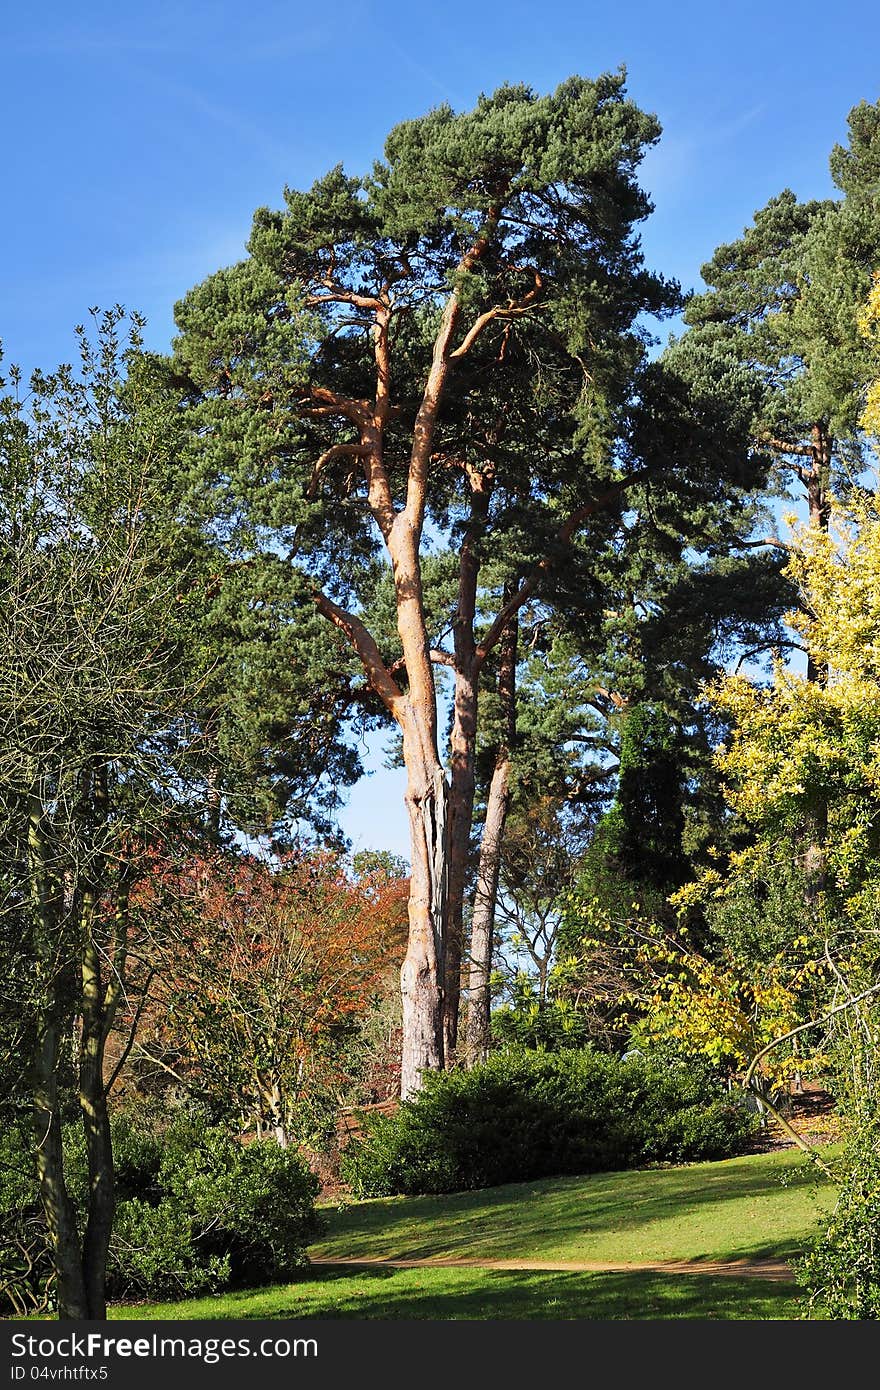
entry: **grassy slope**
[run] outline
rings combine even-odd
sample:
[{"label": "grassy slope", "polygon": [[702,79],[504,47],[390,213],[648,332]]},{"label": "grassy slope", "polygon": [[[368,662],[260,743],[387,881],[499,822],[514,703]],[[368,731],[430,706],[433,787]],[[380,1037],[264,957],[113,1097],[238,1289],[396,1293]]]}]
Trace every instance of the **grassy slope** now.
[{"label": "grassy slope", "polygon": [[343,1259],[349,1256],[403,1258],[438,1256],[631,1263],[672,1260],[784,1257],[797,1252],[819,1217],[833,1202],[833,1190],[801,1154],[788,1150],[684,1167],[555,1179],[439,1197],[375,1199],[354,1204],[344,1210],[327,1210],[329,1232],[309,1250],[311,1255]]},{"label": "grassy slope", "polygon": [[[816,1220],[833,1202],[833,1189],[817,1182],[815,1171],[801,1156],[785,1151],[688,1167],[551,1180],[436,1198],[398,1198],[356,1203],[343,1210],[327,1209],[329,1231],[309,1252],[328,1257],[367,1256],[413,1258],[443,1255],[490,1259],[624,1261],[785,1257],[800,1250]],[[531,1272],[436,1268],[378,1270],[315,1269],[289,1285],[170,1304],[117,1308],[112,1315],[120,1318],[201,1319],[245,1318],[636,1319],[643,1318],[794,1319],[801,1313],[793,1285],[702,1274]]]}]

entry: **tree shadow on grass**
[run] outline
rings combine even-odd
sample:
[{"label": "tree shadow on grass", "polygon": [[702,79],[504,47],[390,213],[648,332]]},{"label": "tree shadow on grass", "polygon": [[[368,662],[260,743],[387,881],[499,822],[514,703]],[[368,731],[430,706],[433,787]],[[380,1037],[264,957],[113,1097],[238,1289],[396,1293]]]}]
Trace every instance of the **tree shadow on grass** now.
[{"label": "tree shadow on grass", "polygon": [[457,1270],[432,1271],[379,1269],[366,1271],[327,1270],[275,1294],[270,1314],[263,1305],[251,1311],[231,1310],[225,1316],[247,1318],[314,1318],[483,1320],[516,1319],[598,1320],[692,1318],[717,1320],[768,1319],[794,1319],[800,1316],[794,1285],[725,1277],[608,1272],[599,1274]]},{"label": "tree shadow on grass", "polygon": [[[578,1259],[578,1253],[565,1247],[583,1245],[582,1259],[590,1258],[589,1237],[612,1233],[634,1232],[666,1222],[684,1227],[696,1215],[744,1199],[759,1205],[779,1202],[783,1185],[819,1190],[814,1167],[793,1159],[764,1167],[737,1160],[672,1169],[657,1169],[552,1179],[437,1197],[416,1197],[363,1203],[331,1217],[330,1232],[315,1250],[328,1255],[377,1255],[387,1258],[424,1258],[459,1255],[475,1258],[552,1258]],[[799,1236],[774,1236],[771,1222],[755,1221],[751,1213],[747,1226],[762,1230],[762,1238],[751,1240],[727,1236],[724,1247],[694,1253],[716,1258],[737,1259],[794,1254],[801,1243]],[[743,1236],[743,1223],[732,1210],[726,1219]]]}]

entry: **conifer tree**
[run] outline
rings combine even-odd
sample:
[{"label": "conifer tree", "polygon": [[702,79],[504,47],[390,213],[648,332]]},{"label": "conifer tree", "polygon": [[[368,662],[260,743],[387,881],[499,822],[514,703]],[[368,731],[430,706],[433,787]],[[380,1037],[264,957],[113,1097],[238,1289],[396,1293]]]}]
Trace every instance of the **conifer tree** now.
[{"label": "conifer tree", "polygon": [[[506,86],[460,115],[444,107],[394,128],[371,175],[358,180],[337,167],[306,192],[287,189],[284,211],[258,210],[245,261],[209,277],[178,306],[174,372],[190,403],[192,480],[216,535],[219,513],[228,554],[250,562],[260,553],[286,559],[290,584],[348,643],[364,674],[351,700],[384,710],[401,737],[411,838],[410,938],[402,973],[404,1016],[403,1092],[415,1090],[422,1072],[452,1059],[456,1041],[464,892],[474,803],[478,697],[487,662],[523,606],[537,600],[556,606],[600,602],[604,574],[621,548],[638,549],[628,519],[634,512],[680,555],[689,530],[735,490],[753,487],[761,463],[745,456],[736,424],[719,431],[718,408],[739,410],[732,393],[704,390],[694,411],[694,389],[671,367],[648,361],[640,315],[666,313],[679,304],[678,288],[645,269],[635,229],[651,208],[635,179],[639,160],[659,136],[658,123],[628,100],[620,74],[570,79],[550,96]],[[454,688],[447,782],[438,723],[435,665],[451,670]]]}]

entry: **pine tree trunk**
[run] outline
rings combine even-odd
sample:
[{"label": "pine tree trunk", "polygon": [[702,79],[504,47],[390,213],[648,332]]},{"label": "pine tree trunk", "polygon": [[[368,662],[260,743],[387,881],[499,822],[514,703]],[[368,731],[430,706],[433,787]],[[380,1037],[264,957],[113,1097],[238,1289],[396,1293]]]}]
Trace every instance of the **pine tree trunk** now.
[{"label": "pine tree trunk", "polygon": [[411,858],[408,947],[401,973],[403,1016],[402,1033],[401,1094],[404,1099],[420,1088],[423,1071],[442,1069],[444,1060],[443,1025],[443,984],[448,865],[447,784],[439,759],[426,757],[418,729],[410,723],[404,726],[404,757],[408,778],[405,799],[410,824]]},{"label": "pine tree trunk", "polygon": [[469,524],[460,550],[458,593],[454,629],[455,683],[451,749],[450,827],[447,943],[444,988],[444,1043],[446,1068],[455,1066],[459,1021],[464,933],[464,901],[470,853],[476,783],[475,774],[479,679],[475,633],[476,603],[481,558],[480,543],[493,489],[494,470],[487,469],[469,474],[471,490]]},{"label": "pine tree trunk", "polygon": [[461,976],[464,936],[464,899],[469,858],[475,794],[475,753],[477,710],[477,685],[470,671],[466,669],[456,671],[455,696],[451,748],[451,766],[449,854],[448,918],[444,978],[444,1059],[447,1069],[455,1065],[461,988]]},{"label": "pine tree trunk", "polygon": [[471,929],[466,1046],[467,1065],[472,1066],[484,1060],[488,1054],[490,1035],[490,988],[496,899],[498,890],[503,832],[509,801],[510,759],[506,749],[499,749],[490,785],[485,823],[482,837]]}]

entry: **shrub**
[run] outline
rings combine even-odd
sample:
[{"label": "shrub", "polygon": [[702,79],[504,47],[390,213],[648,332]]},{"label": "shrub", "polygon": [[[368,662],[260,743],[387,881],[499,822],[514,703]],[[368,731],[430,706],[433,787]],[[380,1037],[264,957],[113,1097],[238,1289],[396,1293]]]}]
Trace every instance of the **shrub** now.
[{"label": "shrub", "polygon": [[623,1060],[588,1049],[549,1053],[522,1050],[497,1053],[472,1070],[430,1074],[415,1097],[403,1103],[395,1115],[365,1118],[366,1138],[352,1141],[343,1156],[343,1175],[359,1196],[463,1190],[540,1177],[630,1168],[643,1163],[720,1158],[743,1150],[754,1129],[755,1119],[737,1100],[726,1095],[717,1076],[680,1067],[660,1069],[640,1057]]},{"label": "shrub", "polygon": [[[193,1118],[178,1118],[164,1130],[121,1116],[112,1121],[117,1204],[108,1262],[108,1294],[112,1297],[179,1297],[288,1278],[306,1263],[305,1246],[322,1227],[314,1206],[319,1182],[294,1149],[283,1150],[270,1140],[241,1145],[227,1131]],[[24,1138],[8,1132],[0,1144],[0,1316],[18,1316],[50,1307],[52,1264],[46,1229],[34,1179],[32,1158]],[[73,1125],[65,1133],[67,1185],[74,1202],[83,1210],[87,1178],[81,1128]]]},{"label": "shrub", "polygon": [[846,1172],[834,1210],[804,1258],[796,1264],[796,1276],[806,1291],[809,1316],[842,1320],[880,1320],[880,1125],[862,1125],[851,1138],[845,1161]]},{"label": "shrub", "polygon": [[293,1149],[284,1150],[269,1140],[242,1145],[220,1127],[205,1127],[194,1119],[177,1120],[164,1134],[144,1134],[122,1127],[120,1134],[120,1192],[109,1263],[109,1287],[113,1295],[182,1295],[284,1279],[306,1264],[305,1245],[321,1228],[314,1204],[319,1182]]},{"label": "shrub", "polygon": [[163,1297],[172,1299],[218,1291],[230,1285],[230,1257],[211,1253],[203,1247],[199,1231],[187,1213],[182,1212],[178,1203],[164,1199],[152,1205],[137,1198],[129,1198],[117,1206],[108,1264],[108,1294],[112,1297]]}]

